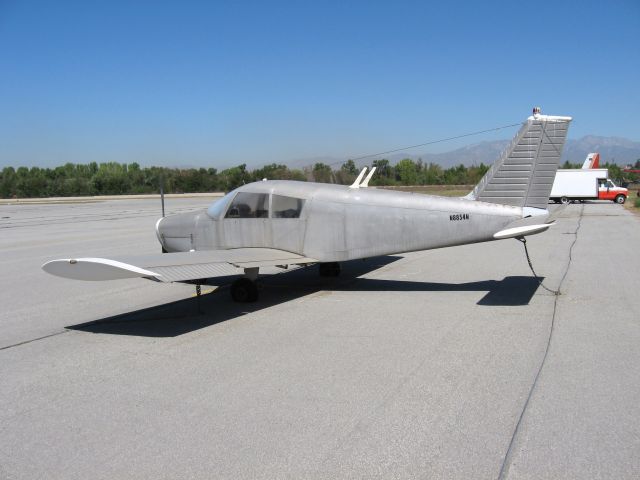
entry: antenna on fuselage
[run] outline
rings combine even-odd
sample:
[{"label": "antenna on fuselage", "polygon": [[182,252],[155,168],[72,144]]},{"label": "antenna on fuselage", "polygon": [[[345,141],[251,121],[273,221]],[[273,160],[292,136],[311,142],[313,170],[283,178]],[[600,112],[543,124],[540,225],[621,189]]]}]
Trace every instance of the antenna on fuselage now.
[{"label": "antenna on fuselage", "polygon": [[360,188],[367,188],[368,186],[368,184],[372,177],[377,167],[374,166],[370,171],[363,182],[360,184]]},{"label": "antenna on fuselage", "polygon": [[360,184],[365,173],[367,169],[367,167],[364,167],[354,182],[349,188],[360,188]]}]

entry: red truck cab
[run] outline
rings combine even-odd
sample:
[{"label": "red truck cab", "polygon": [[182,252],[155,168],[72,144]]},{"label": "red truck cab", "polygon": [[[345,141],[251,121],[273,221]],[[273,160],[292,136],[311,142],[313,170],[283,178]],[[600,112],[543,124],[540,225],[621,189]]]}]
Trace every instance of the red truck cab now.
[{"label": "red truck cab", "polygon": [[613,201],[620,204],[624,204],[628,195],[628,188],[619,187],[614,184],[612,180],[608,179],[599,179],[598,192],[598,200],[608,200]]}]

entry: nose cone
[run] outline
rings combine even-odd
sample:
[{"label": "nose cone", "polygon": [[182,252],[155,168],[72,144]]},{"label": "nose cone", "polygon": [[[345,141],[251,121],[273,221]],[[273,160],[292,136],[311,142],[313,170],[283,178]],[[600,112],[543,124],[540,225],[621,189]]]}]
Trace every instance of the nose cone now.
[{"label": "nose cone", "polygon": [[167,217],[162,217],[156,222],[155,226],[155,230],[157,238],[160,244],[161,244],[163,248],[163,252],[167,251],[166,250],[163,240],[160,228],[160,226],[161,222]]},{"label": "nose cone", "polygon": [[167,252],[174,252],[189,251],[195,249],[195,240],[197,223],[200,213],[184,213],[169,216],[159,219],[156,224],[156,235],[163,248]]}]

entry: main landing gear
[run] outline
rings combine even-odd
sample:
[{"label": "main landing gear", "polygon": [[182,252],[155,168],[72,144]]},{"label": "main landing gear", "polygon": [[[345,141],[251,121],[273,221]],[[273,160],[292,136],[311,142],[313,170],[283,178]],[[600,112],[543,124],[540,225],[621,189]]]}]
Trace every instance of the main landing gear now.
[{"label": "main landing gear", "polygon": [[[231,284],[230,291],[232,299],[236,302],[245,303],[254,302],[258,300],[259,293],[256,282],[258,277],[259,267],[244,268],[245,276],[236,280]],[[323,277],[336,277],[340,275],[341,269],[339,262],[318,263],[319,275]]]},{"label": "main landing gear", "polygon": [[329,262],[327,263],[321,263],[318,265],[319,269],[319,275],[323,277],[336,277],[340,275],[341,269],[339,262]]},{"label": "main landing gear", "polygon": [[242,303],[255,302],[258,298],[258,289],[256,283],[258,276],[259,268],[256,267],[252,268],[244,268],[245,276],[234,281],[231,286],[230,290],[231,296],[234,301]]}]

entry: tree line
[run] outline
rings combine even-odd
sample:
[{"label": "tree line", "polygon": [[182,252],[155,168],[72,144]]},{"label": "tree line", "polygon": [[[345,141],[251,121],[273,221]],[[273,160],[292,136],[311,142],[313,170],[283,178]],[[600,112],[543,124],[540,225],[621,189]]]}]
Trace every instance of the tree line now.
[{"label": "tree line", "polygon": [[[215,168],[188,168],[142,167],[137,163],[121,163],[115,162],[79,164],[69,163],[54,168],[26,167],[4,167],[0,173],[0,198],[52,197],[102,195],[143,194],[158,193],[162,184],[166,193],[227,192],[243,184],[264,179],[274,180],[279,179],[344,184],[352,184],[360,170],[353,160],[348,160],[336,169],[324,163],[319,163],[298,170],[276,163],[249,170],[245,164],[219,171]],[[372,162],[377,170],[369,185],[427,185],[476,184],[488,169],[485,165],[466,167],[462,165],[446,169],[434,163],[425,164],[419,160],[405,159],[392,166],[386,158]]]},{"label": "tree line", "polygon": [[[360,170],[353,160],[348,160],[336,169],[324,163],[320,163],[301,169],[294,169],[275,163],[251,170],[244,164],[219,171],[215,168],[190,168],[142,167],[136,163],[120,163],[116,162],[79,164],[69,163],[54,168],[24,167],[4,167],[0,173],[0,198],[9,198],[138,194],[158,193],[161,185],[166,193],[227,192],[241,185],[266,178],[272,180],[278,179],[308,181],[325,183],[352,184]],[[377,186],[412,185],[475,185],[490,168],[483,164],[467,167],[460,165],[446,169],[437,164],[418,161],[406,158],[393,165],[386,159],[375,160],[370,166],[378,168],[369,185]],[[612,178],[622,178],[622,172],[616,164],[606,164]],[[561,168],[579,168],[581,164],[566,163]]]}]

